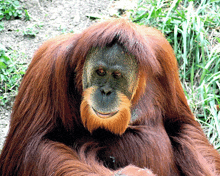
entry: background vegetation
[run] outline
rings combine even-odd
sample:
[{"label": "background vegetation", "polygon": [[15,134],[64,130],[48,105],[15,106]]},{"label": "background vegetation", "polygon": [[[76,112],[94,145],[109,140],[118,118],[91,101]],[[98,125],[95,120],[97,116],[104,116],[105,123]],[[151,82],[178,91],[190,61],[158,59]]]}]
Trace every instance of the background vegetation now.
[{"label": "background vegetation", "polygon": [[[179,64],[180,76],[189,104],[197,119],[202,125],[207,136],[216,149],[220,150],[220,112],[216,105],[220,105],[220,19],[220,2],[217,0],[173,0],[139,0],[137,8],[130,11],[130,15],[129,17],[132,21],[141,25],[146,25],[155,27],[161,30],[165,35],[173,47]],[[27,67],[27,63],[20,63],[16,58],[19,53],[17,51],[7,50],[0,41],[0,105],[5,106],[13,100],[11,98],[15,96],[21,79]],[[7,19],[20,18],[22,15],[26,17],[27,21],[30,18],[26,11],[21,8],[18,1],[8,0],[0,0],[0,31],[5,27],[1,19]]]},{"label": "background vegetation", "polygon": [[[21,79],[24,74],[27,67],[24,63],[21,63],[17,60],[16,59],[19,54],[17,51],[9,50],[5,48],[3,44],[0,39],[0,106],[4,106],[8,103],[10,103],[16,94]],[[27,11],[23,9],[20,5],[19,1],[13,0],[0,0],[0,33],[4,28],[4,24],[2,21],[3,19],[8,20],[12,19],[21,18],[22,14],[27,15]]]}]

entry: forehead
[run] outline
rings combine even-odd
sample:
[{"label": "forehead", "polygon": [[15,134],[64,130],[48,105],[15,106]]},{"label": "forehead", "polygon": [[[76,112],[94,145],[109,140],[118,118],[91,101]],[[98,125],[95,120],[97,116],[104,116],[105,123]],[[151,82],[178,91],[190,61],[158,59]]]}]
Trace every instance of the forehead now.
[{"label": "forehead", "polygon": [[109,47],[92,49],[90,53],[87,58],[87,62],[89,57],[89,62],[94,66],[101,65],[109,67],[114,66],[124,67],[129,69],[129,68],[133,69],[136,68],[137,70],[137,62],[135,58],[130,54],[126,52],[125,51],[120,45],[116,44],[115,44],[111,47]]}]

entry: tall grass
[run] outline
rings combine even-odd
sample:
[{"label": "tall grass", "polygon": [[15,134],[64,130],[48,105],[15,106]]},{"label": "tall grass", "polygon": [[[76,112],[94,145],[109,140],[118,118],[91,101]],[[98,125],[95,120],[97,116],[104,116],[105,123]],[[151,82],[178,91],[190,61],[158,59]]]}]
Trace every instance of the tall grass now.
[{"label": "tall grass", "polygon": [[179,68],[180,76],[186,96],[191,108],[197,119],[202,125],[207,136],[216,149],[220,150],[220,111],[217,112],[216,105],[220,104],[220,26],[220,2],[216,0],[193,0],[189,1],[173,0],[175,1],[167,0],[153,0],[145,1],[147,0],[139,1],[138,6],[132,13],[131,18],[134,22],[141,24],[155,27],[161,30],[165,35],[173,47],[175,53],[179,64]]}]

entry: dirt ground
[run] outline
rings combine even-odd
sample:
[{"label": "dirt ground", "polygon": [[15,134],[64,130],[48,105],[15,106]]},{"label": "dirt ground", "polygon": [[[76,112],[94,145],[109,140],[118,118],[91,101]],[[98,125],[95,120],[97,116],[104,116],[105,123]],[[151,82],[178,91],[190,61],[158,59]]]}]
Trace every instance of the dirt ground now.
[{"label": "dirt ground", "polygon": [[[100,17],[104,20],[113,16],[117,15],[121,9],[126,10],[135,9],[136,5],[136,0],[20,0],[22,6],[27,10],[30,17],[30,21],[25,21],[25,18],[7,21],[3,21],[5,29],[0,33],[0,43],[8,49],[17,51],[19,56],[18,59],[24,62],[29,63],[34,53],[39,46],[45,41],[55,36],[66,33],[70,32],[77,33],[81,31],[91,25],[95,21],[88,17],[91,16]],[[11,107],[6,108],[0,107],[0,151],[2,147],[9,128],[9,122]]]}]

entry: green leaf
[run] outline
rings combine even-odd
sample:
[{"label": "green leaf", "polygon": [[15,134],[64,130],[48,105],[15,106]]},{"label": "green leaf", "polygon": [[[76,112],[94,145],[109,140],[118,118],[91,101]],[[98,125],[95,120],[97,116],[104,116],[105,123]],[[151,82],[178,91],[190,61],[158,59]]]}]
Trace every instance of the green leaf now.
[{"label": "green leaf", "polygon": [[102,18],[102,16],[98,14],[86,14],[87,17],[93,20],[100,19]]},{"label": "green leaf", "polygon": [[2,69],[6,69],[7,67],[7,66],[4,62],[0,62],[0,71]]},{"label": "green leaf", "polygon": [[220,44],[220,38],[219,37],[215,37],[215,38]]}]

